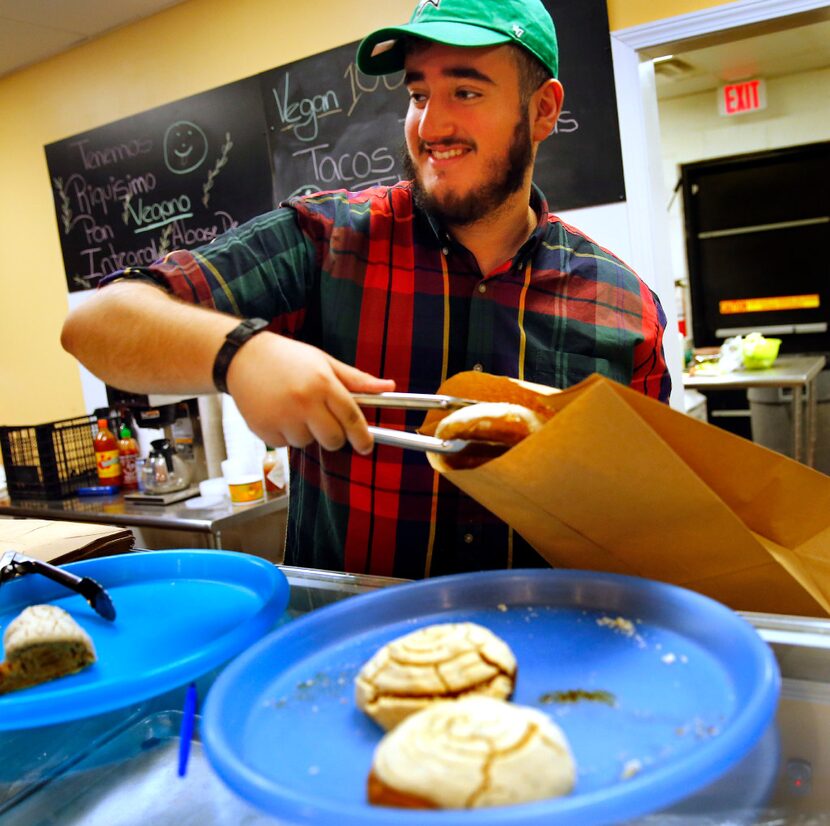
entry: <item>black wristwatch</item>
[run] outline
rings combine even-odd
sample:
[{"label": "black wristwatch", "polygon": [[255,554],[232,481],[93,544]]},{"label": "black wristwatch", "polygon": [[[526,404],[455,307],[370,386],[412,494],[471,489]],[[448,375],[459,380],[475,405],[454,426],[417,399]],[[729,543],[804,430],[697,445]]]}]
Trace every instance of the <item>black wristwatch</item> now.
[{"label": "black wristwatch", "polygon": [[267,328],[270,323],[260,318],[252,318],[243,321],[227,334],[226,338],[218,352],[214,362],[212,375],[214,384],[219,392],[228,393],[227,383],[227,373],[231,362],[239,348],[253,336]]}]

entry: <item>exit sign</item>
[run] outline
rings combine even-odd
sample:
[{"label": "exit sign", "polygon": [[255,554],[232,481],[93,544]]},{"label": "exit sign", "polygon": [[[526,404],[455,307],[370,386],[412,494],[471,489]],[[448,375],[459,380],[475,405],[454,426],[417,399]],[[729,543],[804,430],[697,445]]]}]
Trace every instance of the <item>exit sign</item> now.
[{"label": "exit sign", "polygon": [[763,79],[753,79],[723,86],[719,91],[719,111],[722,116],[729,116],[758,111],[766,108],[766,87]]}]

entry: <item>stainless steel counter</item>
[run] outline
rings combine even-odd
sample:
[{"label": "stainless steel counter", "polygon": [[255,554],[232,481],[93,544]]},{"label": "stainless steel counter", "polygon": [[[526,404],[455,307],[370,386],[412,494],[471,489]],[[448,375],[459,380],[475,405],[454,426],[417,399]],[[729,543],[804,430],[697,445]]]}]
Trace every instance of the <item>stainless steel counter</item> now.
[{"label": "stainless steel counter", "polygon": [[[815,449],[817,434],[817,404],[816,379],[826,364],[826,357],[822,355],[804,356],[780,356],[771,368],[756,370],[739,370],[719,375],[683,374],[683,382],[685,389],[714,390],[760,388],[790,388],[792,392],[793,430],[793,456],[797,462],[804,460],[809,467],[815,467]],[[806,396],[806,458],[802,458],[802,427],[804,393]]]},{"label": "stainless steel counter", "polygon": [[[236,532],[273,515],[287,511],[288,494],[270,494],[264,502],[247,505],[231,505],[227,499],[216,507],[204,509],[187,507],[187,500],[163,506],[125,501],[122,495],[99,497],[70,497],[65,499],[31,500],[0,498],[0,516],[23,517],[104,524],[143,529],[152,528],[170,531],[204,534],[208,548],[219,549],[230,547],[223,544],[223,534],[230,531]],[[274,547],[281,547],[281,535],[275,533],[273,540]]]},{"label": "stainless steel counter", "polygon": [[[236,798],[215,775],[197,740],[193,745],[187,776],[183,780],[176,775],[183,689],[139,705],[81,722],[0,735],[0,822],[5,826],[115,826],[198,823],[205,826],[246,823],[250,826],[273,826],[279,822]],[[742,614],[773,648],[782,672],[783,684],[776,720],[747,757],[721,779],[669,809],[627,824],[734,826],[748,823],[757,826],[825,826],[830,823],[830,636],[830,620],[746,613]],[[349,596],[399,584],[397,580],[283,567],[292,587],[289,608],[280,624]],[[198,681],[202,697],[215,677],[215,672]],[[275,743],[275,759],[290,760],[292,756],[281,754]]]}]

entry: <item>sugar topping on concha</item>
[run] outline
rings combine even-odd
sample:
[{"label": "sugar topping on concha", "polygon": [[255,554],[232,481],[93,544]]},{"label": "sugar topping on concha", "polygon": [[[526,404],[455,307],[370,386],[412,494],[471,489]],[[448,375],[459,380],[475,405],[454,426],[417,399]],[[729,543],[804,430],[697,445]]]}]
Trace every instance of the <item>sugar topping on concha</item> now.
[{"label": "sugar topping on concha", "polygon": [[355,681],[356,704],[386,730],[391,729],[408,716],[438,701],[474,694],[505,700],[512,695],[516,674],[516,660],[508,645],[488,629],[478,624],[466,622],[436,624],[424,627],[387,643],[363,666]]},{"label": "sugar topping on concha", "polygon": [[439,702],[409,717],[382,738],[375,751],[368,781],[368,799],[372,804],[410,808],[468,809],[519,804],[568,794],[575,785],[575,765],[566,737],[560,728],[541,710],[480,696],[472,696],[453,701]]}]

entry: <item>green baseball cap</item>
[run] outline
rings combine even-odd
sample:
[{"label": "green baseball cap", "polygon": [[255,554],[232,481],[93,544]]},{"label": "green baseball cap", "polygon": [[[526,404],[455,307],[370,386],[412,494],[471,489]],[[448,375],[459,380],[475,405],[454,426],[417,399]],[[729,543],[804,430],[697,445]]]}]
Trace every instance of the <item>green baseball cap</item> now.
[{"label": "green baseball cap", "polygon": [[379,29],[366,37],[357,50],[357,65],[362,72],[369,75],[382,75],[402,70],[404,65],[403,35],[409,35],[448,45],[463,47],[481,47],[509,43],[513,43],[533,54],[556,78],[558,73],[558,47],[554,25],[549,13],[540,0],[420,0],[408,24]]}]

